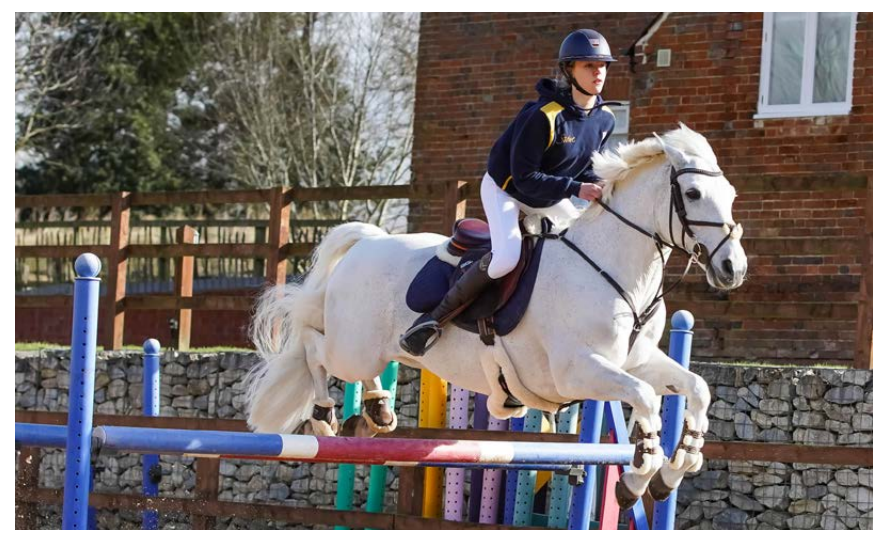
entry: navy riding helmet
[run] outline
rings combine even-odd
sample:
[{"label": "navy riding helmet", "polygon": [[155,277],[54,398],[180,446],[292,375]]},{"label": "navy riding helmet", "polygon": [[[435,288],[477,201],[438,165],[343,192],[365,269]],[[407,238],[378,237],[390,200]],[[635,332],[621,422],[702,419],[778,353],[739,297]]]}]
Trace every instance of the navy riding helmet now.
[{"label": "navy riding helmet", "polygon": [[618,60],[612,56],[608,42],[600,32],[589,29],[580,29],[569,34],[561,44],[558,58],[560,69],[570,84],[586,95],[591,95],[578,84],[567,69],[567,64],[576,61],[603,61],[609,64]]}]

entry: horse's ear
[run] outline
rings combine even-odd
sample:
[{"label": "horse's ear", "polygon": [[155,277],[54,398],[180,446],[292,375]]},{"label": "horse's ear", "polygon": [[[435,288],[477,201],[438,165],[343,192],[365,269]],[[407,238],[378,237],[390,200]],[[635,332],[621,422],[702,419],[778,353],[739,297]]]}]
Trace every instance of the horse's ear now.
[{"label": "horse's ear", "polygon": [[671,165],[677,169],[680,169],[686,166],[689,162],[688,156],[681,150],[667,144],[658,134],[654,132],[654,136],[657,140],[668,158]]}]

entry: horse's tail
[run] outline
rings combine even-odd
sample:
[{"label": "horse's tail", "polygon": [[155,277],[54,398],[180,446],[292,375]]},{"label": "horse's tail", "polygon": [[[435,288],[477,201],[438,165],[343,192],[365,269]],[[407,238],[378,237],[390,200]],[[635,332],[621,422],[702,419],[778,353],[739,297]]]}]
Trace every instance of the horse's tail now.
[{"label": "horse's tail", "polygon": [[266,432],[291,433],[310,417],[315,397],[313,380],[308,365],[302,330],[312,329],[324,334],[323,315],[326,287],[333,270],[352,246],[365,237],[386,235],[383,230],[371,224],[353,222],[334,227],[315,250],[310,271],[301,284],[270,287],[259,297],[250,330],[250,337],[261,359],[247,375],[246,411],[248,424],[255,431]]}]

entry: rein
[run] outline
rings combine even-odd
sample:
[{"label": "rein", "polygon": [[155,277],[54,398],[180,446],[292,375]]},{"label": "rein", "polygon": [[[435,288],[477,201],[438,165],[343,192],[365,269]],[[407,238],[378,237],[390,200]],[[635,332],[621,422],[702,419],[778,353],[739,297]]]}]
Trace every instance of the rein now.
[{"label": "rein", "polygon": [[[672,166],[671,175],[671,199],[669,215],[669,235],[672,243],[664,241],[658,233],[648,231],[621,215],[604,202],[598,201],[603,209],[631,228],[653,240],[660,257],[662,272],[658,294],[644,310],[639,313],[625,291],[613,277],[604,270],[572,241],[566,237],[567,229],[557,234],[549,233],[526,235],[530,237],[559,240],[576,253],[605,279],[628,305],[633,315],[634,323],[629,343],[630,350],[641,330],[657,311],[665,296],[677,287],[687,275],[694,262],[707,267],[700,259],[704,247],[697,242],[692,253],[686,249],[685,235],[689,234],[691,238],[696,238],[690,226],[704,226],[723,227],[729,229],[726,236],[709,256],[709,261],[725,243],[732,237],[737,225],[729,223],[693,220],[688,218],[678,179],[682,174],[693,173],[713,177],[723,176],[722,172],[708,171],[696,168],[684,168],[676,171]],[[681,251],[688,256],[688,261],[683,273],[677,281],[665,289],[665,265],[664,248]],[[681,246],[677,246],[673,231],[673,217],[676,212],[682,225]]]}]

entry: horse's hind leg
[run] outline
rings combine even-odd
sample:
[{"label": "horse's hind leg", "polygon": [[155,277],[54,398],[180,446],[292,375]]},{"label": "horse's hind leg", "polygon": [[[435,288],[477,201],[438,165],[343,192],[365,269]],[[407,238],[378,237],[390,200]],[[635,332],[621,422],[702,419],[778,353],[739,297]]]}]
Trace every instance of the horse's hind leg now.
[{"label": "horse's hind leg", "polygon": [[372,379],[362,381],[364,389],[362,397],[364,408],[362,414],[350,417],[342,424],[342,436],[373,437],[377,434],[393,432],[397,425],[397,418],[390,405],[392,395],[382,388],[379,376]]},{"label": "horse's hind leg", "polygon": [[335,413],[335,401],[330,397],[328,387],[329,375],[323,365],[326,361],[323,349],[324,335],[312,328],[305,328],[302,333],[303,341],[305,346],[307,363],[313,379],[315,394],[314,407],[309,422],[314,435],[328,437],[335,436],[339,428]]}]

